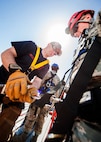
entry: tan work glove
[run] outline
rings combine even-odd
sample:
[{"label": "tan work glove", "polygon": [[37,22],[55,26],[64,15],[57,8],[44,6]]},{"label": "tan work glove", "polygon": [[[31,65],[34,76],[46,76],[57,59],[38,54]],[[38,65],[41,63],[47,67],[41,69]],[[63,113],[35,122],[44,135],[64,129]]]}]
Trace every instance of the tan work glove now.
[{"label": "tan work glove", "polygon": [[26,102],[31,103],[35,101],[37,96],[37,92],[38,93],[36,88],[34,86],[33,88],[29,88],[27,94],[23,95],[20,95],[19,100],[19,102]]},{"label": "tan work glove", "polygon": [[6,84],[5,91],[6,95],[8,96],[10,100],[14,101],[15,100],[19,100],[19,98],[22,94],[23,95],[27,94],[27,89],[28,91],[27,85],[32,83],[30,81],[28,78],[24,72],[23,74],[20,70],[16,70],[15,72],[10,75],[8,79]]}]

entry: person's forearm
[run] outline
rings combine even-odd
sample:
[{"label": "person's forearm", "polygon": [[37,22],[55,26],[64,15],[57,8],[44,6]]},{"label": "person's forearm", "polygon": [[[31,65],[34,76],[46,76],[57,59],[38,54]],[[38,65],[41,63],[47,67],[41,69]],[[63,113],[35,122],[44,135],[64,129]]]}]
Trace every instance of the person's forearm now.
[{"label": "person's forearm", "polygon": [[41,85],[42,79],[38,77],[35,77],[32,83],[33,84],[29,86],[32,87],[37,87],[35,88],[39,89]]},{"label": "person's forearm", "polygon": [[15,53],[12,52],[12,48],[10,49],[8,49],[1,53],[1,58],[3,66],[8,70],[9,64],[14,63],[12,64],[16,64],[15,57],[16,56]]}]

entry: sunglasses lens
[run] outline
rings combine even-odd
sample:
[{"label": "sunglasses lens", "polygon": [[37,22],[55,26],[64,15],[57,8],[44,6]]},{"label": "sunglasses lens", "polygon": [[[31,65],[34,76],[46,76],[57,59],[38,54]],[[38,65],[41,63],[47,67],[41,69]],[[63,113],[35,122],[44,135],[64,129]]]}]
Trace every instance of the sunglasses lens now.
[{"label": "sunglasses lens", "polygon": [[78,25],[76,24],[72,29],[71,34],[73,37],[74,33],[76,33],[78,29]]}]

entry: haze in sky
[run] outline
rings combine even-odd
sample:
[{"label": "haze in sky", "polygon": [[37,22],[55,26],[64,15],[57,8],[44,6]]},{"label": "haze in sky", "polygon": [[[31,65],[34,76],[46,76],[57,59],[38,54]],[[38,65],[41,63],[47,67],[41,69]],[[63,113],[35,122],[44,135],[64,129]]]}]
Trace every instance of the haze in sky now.
[{"label": "haze in sky", "polygon": [[84,9],[91,9],[95,10],[95,17],[97,13],[101,8],[101,0],[49,0],[1,0],[0,3],[0,53],[11,46],[11,41],[15,41],[30,40],[34,41],[37,45],[42,47],[42,48],[48,44],[46,43],[53,41],[57,41],[61,43],[63,52],[62,56],[58,57],[58,56],[50,58],[50,64],[55,63],[59,64],[60,68],[58,75],[62,78],[64,74],[71,66],[74,50],[77,46],[77,43],[78,39],[65,34],[65,29],[67,25],[69,19],[73,13]]}]

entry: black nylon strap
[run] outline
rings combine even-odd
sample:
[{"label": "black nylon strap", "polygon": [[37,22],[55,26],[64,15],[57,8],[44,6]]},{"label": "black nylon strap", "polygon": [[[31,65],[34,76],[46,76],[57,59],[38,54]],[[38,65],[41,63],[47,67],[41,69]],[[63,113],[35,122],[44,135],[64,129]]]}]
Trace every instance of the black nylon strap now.
[{"label": "black nylon strap", "polygon": [[[85,57],[85,58],[80,68],[71,85],[67,93],[67,95],[63,103],[57,104],[60,108],[59,113],[57,109],[58,116],[56,120],[60,122],[58,125],[58,130],[61,129],[63,129],[65,133],[71,130],[74,120],[77,115],[77,111],[80,98],[81,100],[82,95],[86,89],[87,85],[88,84],[97,65],[101,57],[101,44],[96,38],[95,40]],[[56,125],[55,128],[56,130]],[[54,127],[53,128],[54,130]]]},{"label": "black nylon strap", "polygon": [[53,74],[51,71],[51,77],[46,80],[45,80],[44,84],[46,84],[49,80],[53,79],[56,74]]},{"label": "black nylon strap", "polygon": [[[81,98],[84,91],[85,91],[88,84],[96,67],[101,57],[101,43],[100,43],[96,40],[95,40],[88,52],[77,74],[75,77],[75,78],[72,83],[69,90],[68,89],[68,94],[71,94],[67,96],[66,100],[71,99],[74,103],[78,103],[80,99]],[[75,95],[76,94],[78,95]]]}]

